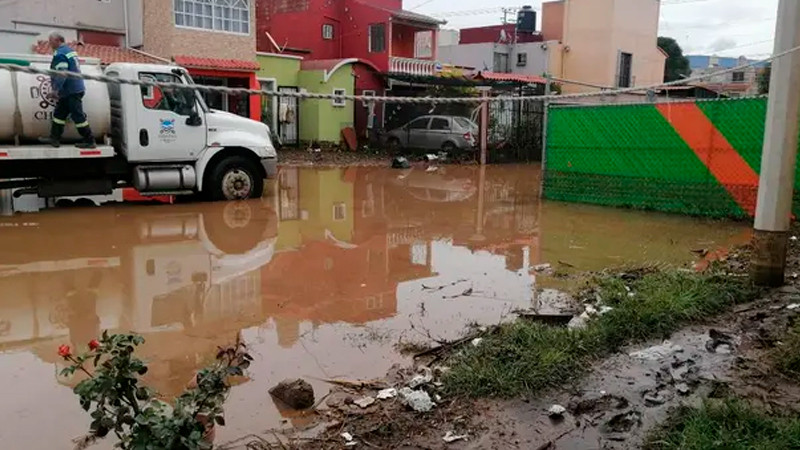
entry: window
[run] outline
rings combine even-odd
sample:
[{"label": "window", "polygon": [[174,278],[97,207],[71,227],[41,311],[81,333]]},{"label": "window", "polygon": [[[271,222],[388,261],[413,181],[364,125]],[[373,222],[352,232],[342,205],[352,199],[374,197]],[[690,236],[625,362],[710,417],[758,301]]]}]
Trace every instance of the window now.
[{"label": "window", "polygon": [[381,23],[382,24],[374,24],[369,26],[369,51],[372,53],[381,53],[386,50],[385,25]]},{"label": "window", "polygon": [[465,118],[461,117],[455,117],[454,119],[459,126],[464,129],[468,130],[477,129],[478,125],[471,121]]},{"label": "window", "polygon": [[424,118],[419,118],[409,123],[408,128],[413,130],[418,129],[427,129],[430,118],[428,117],[422,117]]},{"label": "window", "polygon": [[745,73],[741,71],[737,72],[733,72],[732,75],[732,82],[735,83],[741,83],[745,82]]},{"label": "window", "polygon": [[[342,98],[337,98],[332,100],[332,102],[333,106],[338,107],[345,107],[347,103],[346,104],[346,99]],[[343,96],[347,95],[346,89],[337,88],[333,90],[333,95],[336,96]]]},{"label": "window", "polygon": [[450,128],[450,123],[448,119],[442,118],[433,118],[431,122],[430,129],[440,131],[449,131],[451,127]]},{"label": "window", "polygon": [[173,0],[175,24],[177,26],[225,32],[244,34],[250,34],[250,0]]},{"label": "window", "polygon": [[[164,88],[152,86],[142,86],[140,90],[144,107],[151,110],[171,111],[177,114],[187,116],[192,114],[195,110],[195,98],[193,92],[189,90],[180,90],[172,88]],[[157,82],[182,83],[182,80],[178,76],[167,74],[155,74],[143,73],[138,76],[141,81]]]},{"label": "window", "polygon": [[334,38],[334,26],[331,24],[323,24],[322,29],[322,36],[324,40],[333,40]]},{"label": "window", "polygon": [[527,53],[518,53],[517,56],[517,66],[522,67],[526,66],[527,64]]},{"label": "window", "polygon": [[511,71],[509,65],[509,56],[507,53],[503,53],[495,52],[494,55],[494,72],[503,73],[510,73]]},{"label": "window", "polygon": [[347,216],[347,209],[345,203],[337,203],[333,205],[333,221],[342,221],[346,220]]},{"label": "window", "polygon": [[617,86],[621,88],[630,87],[632,86],[632,54],[623,52],[621,52],[619,57],[618,80]]}]

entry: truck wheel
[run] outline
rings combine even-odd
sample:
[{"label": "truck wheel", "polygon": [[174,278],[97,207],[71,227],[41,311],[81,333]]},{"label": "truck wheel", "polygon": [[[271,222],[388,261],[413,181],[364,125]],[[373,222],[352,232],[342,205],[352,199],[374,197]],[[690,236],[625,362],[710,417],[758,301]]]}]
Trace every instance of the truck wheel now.
[{"label": "truck wheel", "polygon": [[258,167],[250,160],[242,156],[234,155],[224,159],[213,168],[205,186],[209,199],[214,201],[227,200],[239,200],[262,197],[264,188],[264,180]]},{"label": "truck wheel", "polygon": [[221,206],[212,208],[203,213],[203,222],[206,235],[212,244],[227,255],[234,255],[247,253],[257,246],[266,238],[265,229],[269,218],[265,216],[267,210],[251,202],[229,202]]}]

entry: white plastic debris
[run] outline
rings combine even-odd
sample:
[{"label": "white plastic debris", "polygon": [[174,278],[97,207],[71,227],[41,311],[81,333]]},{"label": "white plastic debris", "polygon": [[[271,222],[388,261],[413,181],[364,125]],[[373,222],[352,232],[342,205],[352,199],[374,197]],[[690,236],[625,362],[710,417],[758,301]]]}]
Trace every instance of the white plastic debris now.
[{"label": "white plastic debris", "polygon": [[548,410],[548,413],[551,418],[559,418],[563,416],[566,411],[567,411],[565,407],[562,406],[557,404],[553,404]]},{"label": "white plastic debris", "polygon": [[432,410],[434,406],[435,406],[428,393],[424,391],[416,391],[406,387],[400,390],[399,393],[402,403],[414,410],[418,412],[428,412]]},{"label": "white plastic debris", "polygon": [[447,443],[451,443],[467,439],[469,435],[457,435],[453,432],[452,431],[448,431],[443,438],[443,440]]},{"label": "white plastic debris", "polygon": [[534,265],[532,269],[536,272],[543,272],[548,271],[553,267],[549,264],[544,264]]},{"label": "white plastic debris", "polygon": [[662,344],[628,354],[630,357],[642,360],[651,361],[657,361],[670,356],[676,353],[680,353],[685,350],[680,346],[672,344],[670,341],[665,341]]},{"label": "white plastic debris", "polygon": [[415,389],[420,386],[431,383],[433,380],[433,374],[430,368],[425,367],[421,368],[423,373],[415,376],[408,382],[408,386],[412,389]]},{"label": "white plastic debris", "polygon": [[605,306],[601,306],[599,311],[599,315],[604,315],[610,312],[614,309],[613,307]]},{"label": "white plastic debris", "polygon": [[796,236],[791,236],[790,239],[792,241],[797,241],[798,239],[798,237]]},{"label": "white plastic debris", "polygon": [[357,441],[355,441],[353,436],[349,433],[345,432],[341,434],[341,437],[345,439],[345,446],[347,447],[351,447],[357,445]]},{"label": "white plastic debris", "polygon": [[567,325],[569,329],[577,330],[586,328],[590,319],[590,315],[586,312],[585,312],[580,315],[573,317]]},{"label": "white plastic debris", "polygon": [[367,408],[376,402],[376,399],[372,397],[365,397],[354,401],[353,403],[363,409]]},{"label": "white plastic debris", "polygon": [[800,304],[791,304],[787,306],[786,309],[791,310],[795,310],[800,308]]},{"label": "white plastic debris", "polygon": [[476,338],[471,341],[472,346],[475,347],[479,346],[482,343],[483,339],[484,338]]},{"label": "white plastic debris", "polygon": [[377,399],[382,400],[390,399],[396,397],[398,393],[396,389],[394,388],[390,388],[379,391],[377,395]]}]

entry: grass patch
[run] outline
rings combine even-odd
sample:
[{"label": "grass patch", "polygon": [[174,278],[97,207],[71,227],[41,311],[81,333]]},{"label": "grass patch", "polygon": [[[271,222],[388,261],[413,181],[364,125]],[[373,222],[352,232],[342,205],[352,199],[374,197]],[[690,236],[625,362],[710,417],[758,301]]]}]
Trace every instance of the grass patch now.
[{"label": "grass patch", "polygon": [[763,449],[767,450],[794,449],[800,448],[800,419],[786,416],[771,416],[755,408],[744,401],[728,399],[722,402],[708,402],[700,409],[682,408],[673,413],[669,421],[652,435],[645,446],[645,450],[704,450],[711,449],[744,450]]},{"label": "grass patch", "polygon": [[774,363],[776,368],[785,375],[796,381],[800,381],[800,322],[797,322],[790,330],[782,341],[782,345],[775,350],[774,357]]},{"label": "grass patch", "polygon": [[523,394],[533,394],[544,388],[559,386],[576,378],[596,359],[617,351],[624,345],[645,340],[668,337],[673,332],[690,323],[711,317],[738,303],[753,300],[758,292],[745,281],[727,277],[670,271],[647,273],[630,282],[614,276],[600,276],[595,282],[595,289],[605,305],[613,307],[612,311],[591,322],[585,330],[575,331],[542,325],[521,320],[500,327],[496,333],[487,336],[478,347],[467,346],[462,351],[451,356],[448,363],[452,369],[445,378],[445,386],[451,394],[479,397],[511,397]]}]

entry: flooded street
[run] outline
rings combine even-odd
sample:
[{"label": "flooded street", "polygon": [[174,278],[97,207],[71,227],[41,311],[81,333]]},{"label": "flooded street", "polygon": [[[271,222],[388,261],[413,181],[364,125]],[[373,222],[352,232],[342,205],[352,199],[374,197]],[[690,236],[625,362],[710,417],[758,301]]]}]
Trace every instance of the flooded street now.
[{"label": "flooded street", "polygon": [[[584,270],[647,262],[684,263],[695,259],[694,250],[719,248],[747,240],[748,225],[579,205],[538,202],[539,176],[533,165],[396,170],[364,167],[341,169],[285,168],[262,200],[239,203],[102,207],[82,209],[59,209],[0,217],[0,439],[5,449],[72,449],[72,439],[86,432],[89,421],[71,390],[76,381],[56,376],[63,364],[55,352],[60,343],[81,349],[102,330],[139,332],[147,339],[139,354],[151,365],[146,382],[166,397],[180,393],[196,371],[213,360],[217,347],[234,342],[238,333],[250,347],[255,360],[249,371],[250,380],[234,388],[226,405],[227,426],[217,431],[217,444],[273,428],[302,424],[303,418],[284,417],[266,391],[283,379],[302,377],[313,383],[318,399],[329,390],[322,378],[365,379],[382,376],[392,364],[406,361],[395,349],[396,343],[456,338],[469,323],[495,324],[514,310],[535,306],[537,282],[533,267],[542,263]],[[110,441],[96,447],[111,448]]]}]

